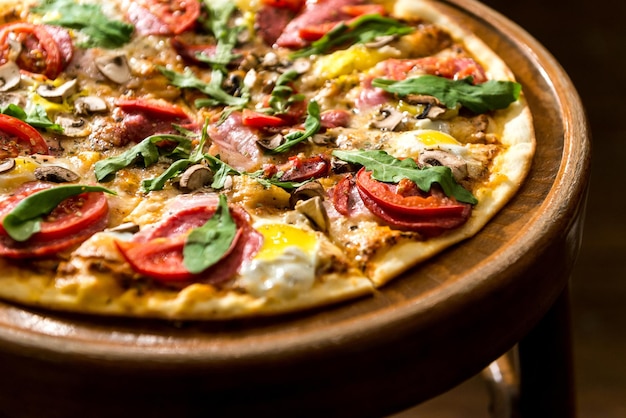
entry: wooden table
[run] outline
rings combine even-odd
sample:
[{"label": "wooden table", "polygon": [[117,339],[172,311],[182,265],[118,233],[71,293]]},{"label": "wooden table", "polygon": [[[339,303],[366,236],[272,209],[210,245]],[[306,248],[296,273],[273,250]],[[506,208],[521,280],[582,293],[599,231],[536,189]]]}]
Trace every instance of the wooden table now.
[{"label": "wooden table", "polygon": [[[553,58],[523,30],[474,0],[442,0],[451,13],[461,19],[508,62],[521,84],[534,114],[538,148],[530,176],[515,199],[475,238],[460,244],[384,287],[374,296],[317,311],[275,319],[202,324],[111,319],[103,320],[39,311],[6,304],[0,305],[0,417],[64,417],[139,416],[171,417],[249,415],[286,416],[379,416],[402,410],[445,391],[472,376],[521,340],[523,366],[531,378],[551,370],[526,367],[526,360],[545,360],[546,339],[567,309],[567,281],[579,247],[590,156],[589,135],[583,109],[570,80]],[[554,410],[569,411],[570,405],[556,403]],[[567,349],[566,338],[551,338]],[[561,380],[565,395],[572,388]],[[560,364],[567,370],[567,354]]]}]

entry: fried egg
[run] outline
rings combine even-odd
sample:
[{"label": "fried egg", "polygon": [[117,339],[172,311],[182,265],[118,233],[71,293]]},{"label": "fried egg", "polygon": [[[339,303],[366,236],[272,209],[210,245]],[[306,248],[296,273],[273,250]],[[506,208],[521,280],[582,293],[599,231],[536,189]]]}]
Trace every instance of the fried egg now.
[{"label": "fried egg", "polygon": [[403,133],[389,138],[384,148],[389,154],[399,158],[411,158],[416,159],[426,150],[440,150],[451,153],[462,158],[467,156],[467,147],[459,142],[452,136],[445,132],[432,129],[424,129]]},{"label": "fried egg", "polygon": [[304,292],[312,287],[316,277],[317,254],[320,244],[315,232],[297,226],[279,223],[262,223],[256,226],[256,230],[263,235],[264,241],[262,247],[253,259],[243,264],[238,285],[243,287],[249,292],[256,296],[262,296],[283,298],[294,297],[300,292]]}]

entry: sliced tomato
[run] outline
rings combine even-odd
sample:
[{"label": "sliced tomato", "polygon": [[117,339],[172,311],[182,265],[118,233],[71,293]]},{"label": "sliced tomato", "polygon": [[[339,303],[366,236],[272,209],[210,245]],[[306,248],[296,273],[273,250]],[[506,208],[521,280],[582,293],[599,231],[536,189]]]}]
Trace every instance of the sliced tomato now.
[{"label": "sliced tomato", "polygon": [[[10,238],[0,223],[0,256],[12,258],[30,258],[51,255],[71,247],[87,239],[94,233],[106,227],[108,212],[108,201],[103,192],[87,192],[64,200],[48,215],[42,219],[41,230],[25,242],[17,242]],[[17,204],[27,197],[37,192],[53,187],[50,183],[31,182],[23,185],[13,194],[0,203],[0,220],[4,218]]]},{"label": "sliced tomato", "polygon": [[21,50],[17,58],[16,62],[20,68],[27,71],[44,75],[51,79],[55,79],[59,75],[63,68],[64,61],[66,54],[62,52],[53,35],[47,30],[45,26],[22,22],[6,24],[0,27],[0,63],[6,63],[11,49],[10,42],[18,42],[21,46]]},{"label": "sliced tomato", "polygon": [[334,28],[342,22],[338,21],[334,21],[332,22],[327,22],[305,26],[298,29],[298,34],[301,39],[308,42],[312,42],[316,41],[320,39]]},{"label": "sliced tomato", "polygon": [[248,109],[243,109],[242,114],[242,121],[243,125],[251,127],[259,128],[274,127],[283,126],[287,125],[287,121],[279,116],[265,114]]},{"label": "sliced tomato", "polygon": [[286,8],[291,10],[297,12],[302,9],[307,0],[261,0],[262,4],[274,7],[281,8]]},{"label": "sliced tomato", "polygon": [[162,101],[142,99],[118,99],[114,104],[123,110],[133,112],[142,112],[151,114],[155,116],[170,118],[186,119],[190,117],[187,114],[181,107]]},{"label": "sliced tomato", "polygon": [[421,192],[410,179],[402,181],[398,184],[393,184],[377,181],[371,177],[371,172],[363,168],[356,174],[356,184],[358,192],[366,207],[375,215],[396,228],[416,231],[431,235],[437,234],[447,229],[455,228],[465,223],[471,214],[472,206],[465,203],[458,202],[452,197],[447,197],[436,187],[432,187],[428,193]]},{"label": "sliced tomato", "polygon": [[383,5],[375,4],[357,4],[353,5],[346,5],[341,7],[341,11],[346,14],[351,16],[356,17],[364,15],[375,14],[385,15],[386,13],[385,7]]},{"label": "sliced tomato", "polygon": [[0,114],[0,159],[13,158],[23,155],[42,154],[49,154],[49,149],[45,140],[39,132],[30,125],[16,118],[4,114]]},{"label": "sliced tomato", "polygon": [[[150,21],[155,18],[166,26],[172,34],[178,35],[193,27],[200,14],[201,6],[199,0],[172,0],[168,1],[156,0],[141,0],[139,3],[140,9],[135,10],[132,15],[131,21],[141,26],[143,21]],[[161,28],[153,34],[163,34]],[[159,26],[153,23],[150,25],[153,27]],[[147,16],[148,13],[153,16]]]},{"label": "sliced tomato", "polygon": [[191,230],[204,224],[215,213],[216,207],[197,206],[189,209],[185,209],[169,217],[146,235],[129,242],[117,241],[116,245],[123,256],[131,266],[133,270],[143,275],[164,283],[175,282],[201,281],[216,284],[227,280],[236,274],[243,260],[250,258],[257,252],[261,245],[262,239],[261,235],[250,227],[250,217],[242,210],[231,206],[231,215],[239,228],[231,246],[219,262],[200,274],[192,274],[184,267],[183,252],[186,237]]}]

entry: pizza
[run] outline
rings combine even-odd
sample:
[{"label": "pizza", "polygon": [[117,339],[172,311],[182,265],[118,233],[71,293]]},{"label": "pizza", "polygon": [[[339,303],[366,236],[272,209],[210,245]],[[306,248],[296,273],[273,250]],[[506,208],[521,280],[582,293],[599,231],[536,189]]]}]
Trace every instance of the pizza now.
[{"label": "pizza", "polygon": [[535,146],[531,115],[520,86],[504,62],[477,37],[430,1],[296,0],[112,0],[51,0],[29,1],[2,0],[0,10],[0,298],[10,303],[82,314],[187,320],[215,320],[272,315],[314,308],[371,294],[410,268],[478,232],[514,196],[529,171]]}]

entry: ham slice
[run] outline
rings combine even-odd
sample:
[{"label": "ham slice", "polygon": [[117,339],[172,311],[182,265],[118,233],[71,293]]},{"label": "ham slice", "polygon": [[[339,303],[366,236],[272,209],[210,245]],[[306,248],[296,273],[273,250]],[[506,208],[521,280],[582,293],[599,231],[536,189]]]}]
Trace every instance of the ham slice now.
[{"label": "ham slice", "polygon": [[363,0],[320,0],[316,2],[307,2],[305,8],[300,14],[290,21],[276,41],[276,46],[297,49],[304,47],[310,43],[300,37],[300,29],[309,26],[313,26],[330,22],[339,22],[351,19],[353,16],[343,12],[341,7],[361,4]]},{"label": "ham slice", "polygon": [[208,133],[213,142],[211,153],[214,155],[219,155],[221,160],[238,170],[245,171],[250,171],[262,165],[262,154],[257,142],[259,138],[257,131],[254,129],[243,125],[242,120],[241,112],[232,112],[224,122],[212,124],[208,129]]}]

